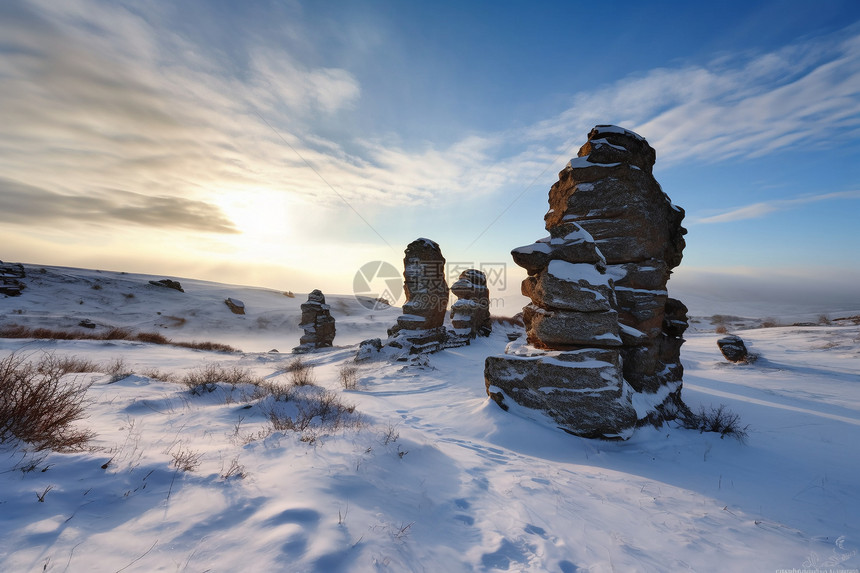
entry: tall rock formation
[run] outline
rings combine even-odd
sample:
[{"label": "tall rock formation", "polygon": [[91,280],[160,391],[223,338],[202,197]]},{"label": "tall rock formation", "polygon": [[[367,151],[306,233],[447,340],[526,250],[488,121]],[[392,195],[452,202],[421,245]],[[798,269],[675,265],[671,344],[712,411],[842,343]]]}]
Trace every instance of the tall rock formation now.
[{"label": "tall rock formation", "polygon": [[412,353],[431,352],[440,349],[447,338],[447,332],[443,325],[446,313],[449,295],[449,291],[445,276],[445,259],[438,244],[429,239],[419,238],[409,244],[405,250],[404,265],[404,288],[406,300],[402,308],[404,313],[397,319],[397,324],[388,330],[390,340],[388,344],[395,347],[408,347]]},{"label": "tall rock formation", "polygon": [[325,295],[318,289],[314,289],[309,295],[306,303],[301,304],[302,315],[299,326],[303,328],[304,333],[300,340],[300,346],[294,348],[292,352],[297,353],[308,352],[317,348],[331,347],[336,333],[335,320],[330,313],[330,306],[326,304]]},{"label": "tall rock formation", "polygon": [[637,424],[673,417],[677,410],[685,408],[680,398],[682,368],[679,357],[687,322],[685,305],[667,295],[666,284],[672,269],[680,263],[684,246],[683,210],[673,205],[651,174],[656,154],[644,138],[620,127],[599,125],[590,132],[586,142],[549,191],[549,210],[545,217],[549,237],[512,251],[513,260],[529,272],[521,291],[533,301],[523,309],[528,339],[510,344],[504,356],[488,357],[485,368],[487,392],[504,408],[508,398],[528,407],[545,410],[565,431],[588,437],[627,438]]},{"label": "tall rock formation", "polygon": [[451,287],[451,292],[457,296],[458,300],[452,305],[450,313],[452,325],[449,341],[462,345],[466,344],[477,336],[489,336],[492,329],[489,307],[490,303],[486,277],[484,273],[475,269],[469,269],[462,272],[455,283]]}]

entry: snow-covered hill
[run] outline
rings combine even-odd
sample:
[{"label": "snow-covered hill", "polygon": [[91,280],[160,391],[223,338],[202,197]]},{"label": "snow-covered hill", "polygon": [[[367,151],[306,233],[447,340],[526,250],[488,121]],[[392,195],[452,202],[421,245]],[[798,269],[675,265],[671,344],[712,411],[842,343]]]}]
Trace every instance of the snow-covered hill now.
[{"label": "snow-covered hill", "polygon": [[[114,383],[106,374],[77,375],[91,379],[88,426],[97,433],[91,452],[26,457],[5,445],[0,450],[0,570],[5,571],[606,571],[757,571],[860,568],[860,327],[847,320],[824,326],[752,328],[739,332],[761,358],[748,366],[728,364],[719,353],[711,321],[698,319],[683,349],[685,401],[692,407],[725,404],[749,425],[748,443],[674,427],[642,428],[626,443],[574,438],[526,412],[504,412],[486,398],[483,380],[484,357],[502,352],[508,340],[503,328],[469,346],[433,354],[424,365],[378,362],[358,364],[358,387],[344,390],[339,370],[351,361],[360,339],[384,336],[399,310],[367,311],[352,297],[326,295],[337,321],[336,347],[306,355],[318,384],[356,407],[362,423],[310,433],[269,430],[264,401],[229,383],[201,396],[172,381],[204,365],[238,366],[270,381],[288,383],[289,349],[298,343],[298,306],[307,295],[181,279],[185,293],[149,285],[154,276],[27,266],[27,287],[21,297],[0,299],[0,324],[72,329],[82,320],[161,333],[174,340],[210,340],[238,346],[244,353],[218,353],[125,341],[0,339],[0,360],[13,351],[36,359],[45,352],[109,363],[121,358],[131,375]],[[173,467],[179,451],[198,458],[193,472]],[[234,316],[222,301],[229,296],[244,301],[248,314]]]}]

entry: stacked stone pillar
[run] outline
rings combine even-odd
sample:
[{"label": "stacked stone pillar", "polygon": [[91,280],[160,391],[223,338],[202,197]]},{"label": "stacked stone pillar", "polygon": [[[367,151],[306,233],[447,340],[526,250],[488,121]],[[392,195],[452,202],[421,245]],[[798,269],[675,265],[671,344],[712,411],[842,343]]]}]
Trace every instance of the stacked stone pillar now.
[{"label": "stacked stone pillar", "polygon": [[293,349],[293,353],[304,353],[319,348],[331,347],[336,333],[335,320],[330,313],[330,306],[326,304],[325,295],[318,289],[314,289],[308,296],[307,302],[301,304],[302,317],[299,326],[305,331],[300,340],[300,346]]},{"label": "stacked stone pillar", "polygon": [[443,324],[447,309],[449,291],[445,276],[445,259],[438,244],[429,239],[419,238],[409,244],[405,250],[404,263],[404,288],[406,300],[402,308],[403,313],[397,320],[397,324],[388,330],[389,340],[387,345],[403,348],[408,347],[411,353],[432,352],[440,349],[447,338],[447,332]]},{"label": "stacked stone pillar", "polygon": [[[686,323],[686,306],[668,296],[666,285],[672,268],[680,263],[686,230],[681,226],[683,210],[673,205],[651,174],[656,154],[641,136],[617,126],[597,126],[590,132],[586,143],[559,176],[549,193],[549,210],[545,217],[549,237],[511,252],[515,262],[529,272],[522,291],[532,302],[523,309],[528,340],[510,344],[505,356],[489,357],[484,370],[488,394],[505,407],[508,399],[547,412],[563,429],[584,437],[627,438],[636,424],[671,417],[683,404],[680,399],[682,369],[679,355]],[[638,410],[632,407],[635,394]]]},{"label": "stacked stone pillar", "polygon": [[449,337],[449,343],[466,344],[478,336],[489,336],[492,330],[489,307],[489,290],[486,283],[486,277],[484,273],[475,269],[468,269],[460,274],[457,281],[451,286],[451,292],[459,298],[451,307],[450,316],[452,324],[452,330]]}]

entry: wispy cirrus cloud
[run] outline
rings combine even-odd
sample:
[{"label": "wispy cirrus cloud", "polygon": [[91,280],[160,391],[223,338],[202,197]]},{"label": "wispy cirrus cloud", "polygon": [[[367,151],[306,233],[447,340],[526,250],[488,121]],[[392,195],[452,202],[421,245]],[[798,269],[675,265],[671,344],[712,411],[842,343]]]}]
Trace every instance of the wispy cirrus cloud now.
[{"label": "wispy cirrus cloud", "polygon": [[657,150],[661,161],[717,161],[737,157],[756,157],[770,154],[801,142],[805,145],[835,145],[860,133],[860,26],[855,25],[829,37],[803,40],[774,52],[723,57],[704,65],[654,69],[638,77],[629,77],[590,93],[576,94],[569,109],[530,128],[525,133],[532,139],[540,140],[578,137],[596,123],[614,123],[628,127],[644,135]]},{"label": "wispy cirrus cloud", "polygon": [[749,205],[732,209],[722,213],[694,220],[693,223],[726,223],[750,219],[760,218],[775,212],[791,209],[807,204],[833,200],[860,199],[860,190],[852,190],[854,191],[837,192],[787,199],[780,199],[756,203]]},{"label": "wispy cirrus cloud", "polygon": [[87,195],[65,195],[25,184],[0,178],[0,221],[25,225],[49,222],[79,227],[96,225],[131,224],[164,229],[181,229],[202,232],[231,234],[239,232],[235,226],[218,207],[203,202],[180,197],[160,196],[150,196],[117,189],[107,189],[94,191]]},{"label": "wispy cirrus cloud", "polygon": [[[224,67],[222,55],[172,30],[159,16],[96,0],[72,0],[60,3],[4,3],[0,8],[0,78],[0,176],[64,197],[90,198],[93,189],[113,189],[133,196],[191,201],[180,211],[196,229],[195,209],[205,204],[218,216],[209,228],[230,232],[229,214],[217,209],[219,194],[240,194],[252,204],[259,190],[283,193],[318,203],[339,200],[304,162],[312,164],[348,200],[365,210],[423,204],[523,188],[543,172],[563,153],[576,147],[594,124],[612,122],[637,130],[659,151],[661,162],[706,161],[771,154],[792,145],[838,145],[841,139],[860,133],[860,29],[855,27],[833,36],[803,41],[774,52],[721,58],[706,64],[657,69],[573,96],[567,110],[529,126],[466,135],[451,145],[404,143],[393,137],[342,130],[335,136],[320,135],[320,123],[340,124],[362,98],[361,83],[346,69],[311,65],[270,38],[250,36],[243,46],[242,67]],[[311,44],[310,32],[291,29],[290,33]],[[768,204],[749,209],[754,214],[773,207]],[[157,219],[140,216],[137,221],[156,224]],[[20,212],[25,206],[16,200],[9,205]],[[281,136],[302,155],[285,148]]]}]

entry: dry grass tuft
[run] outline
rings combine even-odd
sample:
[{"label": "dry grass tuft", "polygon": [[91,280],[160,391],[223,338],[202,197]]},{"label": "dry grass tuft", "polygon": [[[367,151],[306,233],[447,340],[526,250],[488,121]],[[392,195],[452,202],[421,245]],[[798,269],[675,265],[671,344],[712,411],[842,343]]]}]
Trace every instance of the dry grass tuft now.
[{"label": "dry grass tuft", "polygon": [[19,441],[29,444],[36,450],[74,451],[83,449],[94,435],[91,431],[77,427],[75,423],[84,418],[86,404],[85,395],[90,385],[64,380],[65,375],[76,370],[93,368],[91,363],[69,359],[58,359],[48,353],[35,363],[13,353],[0,362],[0,443]]},{"label": "dry grass tuft", "polygon": [[721,438],[730,436],[743,443],[747,440],[749,425],[741,426],[740,416],[727,409],[723,404],[709,410],[702,405],[697,413],[690,411],[678,418],[685,428],[698,430],[702,432],[710,432],[719,433]]},{"label": "dry grass tuft", "polygon": [[184,376],[180,381],[195,395],[200,395],[206,392],[213,392],[219,384],[228,384],[233,387],[243,384],[250,384],[256,386],[261,386],[265,384],[262,378],[255,376],[250,369],[233,366],[226,367],[216,363],[210,363],[196,368]]},{"label": "dry grass tuft", "polygon": [[10,325],[0,329],[0,338],[26,338],[64,340],[125,340],[164,345],[168,345],[199,350],[219,352],[238,352],[239,350],[226,344],[211,342],[179,342],[171,340],[159,333],[153,332],[136,333],[127,328],[119,327],[114,327],[104,332],[98,333],[90,331],[84,331],[72,330],[68,331],[43,328],[33,328],[17,325]]},{"label": "dry grass tuft", "polygon": [[347,390],[355,390],[358,385],[358,374],[359,370],[357,366],[350,364],[343,364],[339,370],[339,377],[342,387]]},{"label": "dry grass tuft", "polygon": [[289,375],[291,383],[296,386],[306,386],[315,385],[314,366],[308,363],[301,357],[296,357],[288,365],[286,371]]}]

